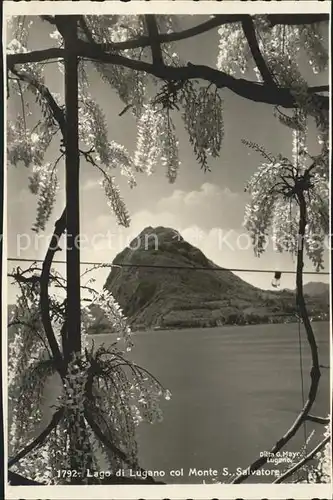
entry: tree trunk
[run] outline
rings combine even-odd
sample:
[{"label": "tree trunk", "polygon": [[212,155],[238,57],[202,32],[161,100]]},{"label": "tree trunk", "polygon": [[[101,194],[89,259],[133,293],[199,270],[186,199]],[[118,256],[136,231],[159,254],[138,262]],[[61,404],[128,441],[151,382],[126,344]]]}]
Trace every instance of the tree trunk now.
[{"label": "tree trunk", "polygon": [[[304,239],[307,220],[306,204],[303,192],[300,192],[298,196],[300,211],[299,225],[297,261],[296,280],[296,299],[299,310],[300,317],[301,317],[307,334],[307,338],[310,346],[312,357],[312,364],[311,377],[317,377],[319,382],[320,373],[319,366],[318,349],[310,320],[308,314],[303,293],[303,277],[304,255]],[[314,384],[312,388],[314,392],[313,397],[316,395],[318,384]]]},{"label": "tree trunk", "polygon": [[[65,136],[66,156],[66,203],[67,253],[66,258],[67,292],[66,323],[63,340],[64,357],[66,362],[70,361],[75,353],[81,353],[81,325],[80,282],[80,249],[79,245],[80,227],[79,173],[80,156],[79,151],[78,116],[78,58],[76,53],[77,47],[77,16],[66,16],[63,23],[64,29],[63,33],[65,53],[64,59],[65,81],[66,137]],[[85,431],[85,425],[82,417],[78,410],[72,409],[69,414],[67,421],[69,428],[69,453],[71,469],[77,471],[79,475],[84,474],[83,466],[85,453],[83,439]],[[83,481],[74,475],[71,479],[71,484],[79,484]]]},{"label": "tree trunk", "polygon": [[[310,387],[307,400],[302,410],[295,420],[291,427],[287,431],[276,443],[270,451],[271,453],[276,454],[290,441],[306,420],[315,401],[318,389],[321,373],[320,373],[318,353],[316,341],[308,315],[303,293],[303,277],[304,255],[304,240],[307,218],[306,204],[303,191],[298,194],[298,200],[300,208],[298,239],[297,264],[296,277],[296,298],[299,309],[299,313],[303,321],[307,336],[307,339],[311,350],[312,360],[312,365],[310,374],[311,380]],[[252,473],[260,468],[267,463],[268,457],[261,456],[256,460],[242,473],[237,476],[232,482],[234,484],[239,484],[246,480]]]},{"label": "tree trunk", "polygon": [[66,16],[65,24],[66,30],[64,37],[65,56],[64,60],[65,70],[65,97],[66,119],[66,136],[65,140],[66,152],[66,197],[67,215],[66,219],[67,239],[67,339],[64,356],[68,359],[76,352],[81,352],[80,283],[80,252],[79,243],[80,227],[79,204],[79,164],[80,160],[79,153],[78,122],[78,59],[76,54],[77,36],[77,16]]}]

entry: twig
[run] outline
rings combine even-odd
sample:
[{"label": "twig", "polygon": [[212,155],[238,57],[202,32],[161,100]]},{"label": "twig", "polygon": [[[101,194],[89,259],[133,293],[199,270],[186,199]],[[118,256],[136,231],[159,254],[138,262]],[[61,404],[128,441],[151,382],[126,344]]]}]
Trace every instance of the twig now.
[{"label": "twig", "polygon": [[130,104],[126,105],[124,109],[120,112],[118,116],[120,117],[124,115],[127,111],[133,107],[133,104]]},{"label": "twig", "polygon": [[159,33],[155,15],[145,15],[145,21],[147,29],[148,35],[149,40],[152,53],[152,57],[153,65],[159,66],[164,64],[163,59],[162,52],[159,40],[158,41]]},{"label": "twig", "polygon": [[[292,425],[273,447],[270,452],[275,454],[283,448],[291,439],[295,435],[307,418],[316,398],[321,374],[319,364],[318,351],[316,341],[307,311],[303,293],[303,276],[304,254],[304,238],[307,221],[306,204],[303,191],[297,192],[297,199],[299,203],[300,210],[298,234],[300,242],[298,249],[297,256],[296,287],[297,285],[297,302],[302,320],[306,330],[308,342],[311,350],[312,362],[312,367],[310,373],[311,382],[308,394],[308,398],[303,408]],[[240,474],[231,482],[238,484],[242,482],[255,471],[259,469],[267,463],[268,457],[260,457],[247,468],[245,473]]]},{"label": "twig", "polygon": [[[166,33],[160,33],[158,39],[159,43],[168,43],[182,40],[194,37],[226,24],[237,23],[242,22],[245,16],[240,14],[225,14],[223,15],[217,15],[210,19],[193,27],[178,32]],[[290,25],[309,24],[329,21],[329,14],[291,14],[287,15],[267,15],[271,28],[278,24]],[[148,36],[141,36],[120,42],[114,42],[106,44],[107,50],[121,50],[147,47],[151,44]],[[40,16],[54,25],[57,25],[55,18],[51,16]]]},{"label": "twig", "polygon": [[254,60],[258,69],[259,70],[264,83],[276,87],[276,83],[261,53],[258,43],[255,29],[253,21],[251,16],[247,16],[242,22],[242,26],[244,34],[246,38]]},{"label": "twig", "polygon": [[64,412],[64,408],[61,408],[55,412],[48,426],[42,431],[40,435],[36,438],[22,450],[14,457],[8,461],[8,468],[14,465],[23,458],[35,448],[42,445],[46,438],[47,438],[54,428],[56,428],[62,417]]},{"label": "twig", "polygon": [[294,466],[293,467],[289,469],[277,479],[273,482],[276,483],[282,483],[283,481],[291,476],[305,464],[313,458],[320,450],[324,448],[326,444],[330,441],[330,436],[327,436],[324,440],[319,443],[316,448],[313,449],[310,453]]},{"label": "twig", "polygon": [[[84,414],[89,425],[96,435],[101,442],[108,448],[112,451],[122,460],[126,463],[131,466],[136,466],[127,456],[124,452],[116,447],[103,433],[95,421],[93,416],[87,407]],[[147,474],[145,470],[141,468],[138,469],[143,473],[144,478]],[[151,476],[151,482],[154,483],[154,480]],[[148,478],[150,476],[147,476],[147,480]]]},{"label": "twig", "polygon": [[59,248],[58,246],[59,240],[65,230],[66,224],[66,207],[61,216],[55,224],[55,228],[43,263],[41,276],[40,277],[40,302],[42,322],[45,332],[48,341],[58,370],[61,375],[64,375],[63,358],[60,351],[59,346],[54,334],[50,317],[50,301],[48,293],[48,288],[50,276],[50,271],[54,255]]},{"label": "twig", "polygon": [[316,24],[316,23],[329,21],[329,14],[306,14],[300,13],[298,14],[272,14],[267,16],[269,22],[271,27],[278,25],[295,25]]},{"label": "twig", "polygon": [[31,329],[39,338],[42,342],[48,353],[50,359],[52,359],[52,354],[48,346],[43,337],[37,330],[35,327],[27,322],[23,321],[18,319],[19,320],[14,320],[8,323],[7,328],[8,326],[8,328],[17,326],[22,325]]},{"label": "twig", "polygon": [[306,420],[325,425],[329,424],[330,420],[330,418],[321,417],[313,415],[308,414],[306,418]]},{"label": "twig", "polygon": [[46,483],[34,481],[26,478],[19,474],[13,472],[9,470],[8,473],[8,483],[14,486],[33,485],[45,485]]},{"label": "twig", "polygon": [[[278,88],[268,85],[264,85],[251,81],[240,78],[236,78],[223,72],[205,65],[196,65],[189,63],[185,66],[178,67],[161,65],[157,66],[146,62],[128,58],[118,54],[104,52],[99,46],[91,44],[82,40],[77,40],[77,53],[78,57],[103,63],[108,63],[129,68],[138,71],[145,72],[159,78],[170,81],[182,81],[187,80],[200,79],[214,83],[217,88],[227,88],[236,94],[244,98],[257,102],[282,106],[286,108],[294,108],[297,104],[295,97],[290,90],[290,88]],[[16,64],[23,64],[29,62],[35,62],[64,57],[64,49],[58,48],[51,48],[32,52],[9,54],[7,56],[7,64],[10,69]],[[315,94],[319,106],[326,110],[329,110],[329,97]],[[311,86],[308,90],[308,94],[312,94]]]},{"label": "twig", "polygon": [[46,15],[41,15],[40,18],[45,21],[48,21],[50,24],[55,25],[56,25],[55,19],[54,16]]},{"label": "twig", "polygon": [[79,16],[79,24],[86,37],[90,43],[96,43],[91,32],[90,31],[88,27],[85,19],[84,16]]},{"label": "twig", "polygon": [[29,75],[21,73],[15,69],[14,64],[8,64],[8,69],[19,78],[19,79],[28,83],[35,88],[46,101],[51,109],[53,117],[57,121],[64,138],[65,136],[65,116],[63,110],[59,107],[48,88],[43,84]]},{"label": "twig", "polygon": [[134,465],[133,463],[122,450],[118,449],[102,432],[88,408],[86,408],[84,414],[87,421],[89,425],[100,441],[108,448],[112,451],[122,460],[129,465]]}]

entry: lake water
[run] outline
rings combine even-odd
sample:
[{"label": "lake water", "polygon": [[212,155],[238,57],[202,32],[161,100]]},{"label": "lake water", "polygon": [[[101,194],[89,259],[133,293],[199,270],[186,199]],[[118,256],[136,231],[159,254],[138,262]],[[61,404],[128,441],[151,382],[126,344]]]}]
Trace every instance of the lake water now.
[{"label": "lake water", "polygon": [[[163,401],[164,421],[153,425],[141,424],[138,429],[138,441],[142,467],[148,470],[163,470],[166,474],[161,480],[174,483],[202,483],[203,477],[187,476],[190,468],[220,470],[225,466],[231,475],[239,467],[246,468],[261,452],[268,451],[291,425],[302,407],[298,324],[284,324],[282,325],[236,326],[207,329],[195,329],[172,331],[139,332],[134,334],[135,346],[130,354],[134,361],[151,371],[172,394],[171,401]],[[326,416],[329,411],[329,370],[323,367],[318,397],[312,414]],[[320,361],[326,367],[329,363],[329,323],[312,323],[318,342]],[[301,327],[305,398],[309,385],[310,355],[302,325]],[[315,428],[316,432],[310,443],[311,449],[320,441],[322,425],[307,423],[307,435]],[[286,449],[290,451],[298,451],[304,442],[304,433],[301,429]],[[114,336],[103,334],[94,337],[95,344],[114,342]],[[249,482],[274,481],[274,476],[252,478]],[[183,469],[183,476],[170,478],[169,471]]]}]

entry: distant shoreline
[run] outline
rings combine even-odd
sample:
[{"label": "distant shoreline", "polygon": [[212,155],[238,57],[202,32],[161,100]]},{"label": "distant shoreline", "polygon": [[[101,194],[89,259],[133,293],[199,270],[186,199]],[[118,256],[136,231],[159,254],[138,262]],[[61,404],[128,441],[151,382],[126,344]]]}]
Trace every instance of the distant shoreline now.
[{"label": "distant shoreline", "polygon": [[[148,328],[132,329],[132,334],[139,333],[150,333],[170,331],[179,330],[187,330],[216,329],[221,328],[244,327],[266,326],[277,325],[297,324],[297,321],[291,321],[289,322],[264,323],[248,324],[230,324],[206,326],[180,326],[157,328]],[[91,336],[112,335],[116,336],[120,335],[116,332],[110,332],[105,331],[97,333],[88,333],[88,336],[93,337]],[[329,325],[329,318],[325,319],[316,319],[311,321],[311,323],[323,323],[327,322]]]}]

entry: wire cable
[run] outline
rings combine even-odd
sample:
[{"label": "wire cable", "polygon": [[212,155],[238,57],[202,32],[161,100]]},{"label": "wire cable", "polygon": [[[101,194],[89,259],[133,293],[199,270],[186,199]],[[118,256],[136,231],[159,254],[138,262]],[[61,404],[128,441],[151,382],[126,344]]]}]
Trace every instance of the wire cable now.
[{"label": "wire cable", "polygon": [[[170,265],[136,264],[125,263],[115,264],[103,262],[83,261],[79,264],[86,266],[92,266],[128,268],[172,269],[179,270],[204,271],[221,272],[225,272],[229,271],[234,272],[269,273],[275,273],[277,269],[260,269],[238,268],[225,268],[219,267],[213,268],[197,266],[199,267]],[[44,259],[35,259],[12,257],[8,257],[7,262],[30,262],[43,263]],[[303,271],[303,275],[329,275],[329,272]],[[296,271],[286,270],[282,270],[281,274],[296,274]],[[54,260],[52,264],[66,264],[66,260]]]}]

